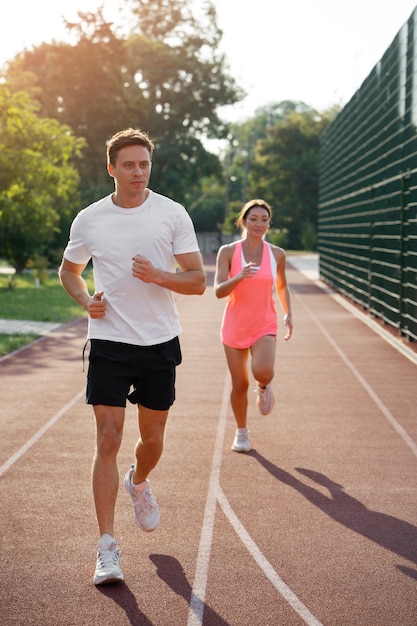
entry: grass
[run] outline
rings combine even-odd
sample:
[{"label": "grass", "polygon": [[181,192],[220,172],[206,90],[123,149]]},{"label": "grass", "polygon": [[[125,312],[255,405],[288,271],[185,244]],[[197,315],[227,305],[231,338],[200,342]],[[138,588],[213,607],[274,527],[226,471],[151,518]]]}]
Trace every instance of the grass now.
[{"label": "grass", "polygon": [[[66,323],[86,314],[77,303],[73,301],[63,289],[56,274],[49,273],[43,285],[38,287],[33,274],[27,273],[14,277],[11,286],[7,276],[0,275],[0,319],[25,320],[60,323]],[[0,356],[7,354],[32,342],[37,336],[33,334],[6,335],[0,333]],[[86,272],[85,276],[91,292],[93,288],[91,271]]]},{"label": "grass", "polygon": [[37,337],[37,335],[33,334],[6,335],[0,333],[0,357],[15,351],[33,342]]}]

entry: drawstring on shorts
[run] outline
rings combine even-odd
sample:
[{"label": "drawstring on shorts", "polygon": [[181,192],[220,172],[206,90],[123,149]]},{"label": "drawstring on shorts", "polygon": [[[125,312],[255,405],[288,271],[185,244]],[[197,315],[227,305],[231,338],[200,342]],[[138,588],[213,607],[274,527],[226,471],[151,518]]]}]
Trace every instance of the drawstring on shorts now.
[{"label": "drawstring on shorts", "polygon": [[88,344],[89,342],[89,340],[88,337],[84,345],[82,352],[82,370],[84,373],[85,369],[85,351]]}]

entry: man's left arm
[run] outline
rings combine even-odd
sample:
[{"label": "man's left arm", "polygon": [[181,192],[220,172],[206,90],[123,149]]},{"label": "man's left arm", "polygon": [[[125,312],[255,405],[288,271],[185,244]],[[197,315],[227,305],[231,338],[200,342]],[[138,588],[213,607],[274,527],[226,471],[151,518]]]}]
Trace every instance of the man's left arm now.
[{"label": "man's left arm", "polygon": [[176,260],[181,270],[174,273],[161,270],[155,267],[147,258],[137,255],[133,259],[132,272],[134,277],[148,283],[155,283],[176,293],[187,295],[202,295],[206,287],[206,276],[203,265],[202,257],[200,252],[193,252],[189,253],[175,255]]}]

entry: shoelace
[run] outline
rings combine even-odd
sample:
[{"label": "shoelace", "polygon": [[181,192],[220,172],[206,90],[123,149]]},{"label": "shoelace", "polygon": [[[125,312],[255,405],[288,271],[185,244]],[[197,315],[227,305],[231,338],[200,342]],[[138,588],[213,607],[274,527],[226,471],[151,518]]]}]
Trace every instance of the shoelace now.
[{"label": "shoelace", "polygon": [[239,444],[242,443],[246,443],[248,440],[248,434],[246,433],[241,433],[241,432],[237,434],[237,441]]},{"label": "shoelace", "polygon": [[112,543],[108,549],[98,551],[98,555],[101,568],[105,568],[111,565],[117,565],[119,562],[119,551],[116,543]]},{"label": "shoelace", "polygon": [[269,404],[270,398],[270,396],[268,387],[267,387],[263,389],[260,388],[256,391],[258,391],[258,396],[260,404]]},{"label": "shoelace", "polygon": [[157,508],[157,504],[155,499],[152,493],[149,489],[146,489],[140,493],[136,493],[135,502],[135,506],[140,510],[150,510],[152,507]]}]

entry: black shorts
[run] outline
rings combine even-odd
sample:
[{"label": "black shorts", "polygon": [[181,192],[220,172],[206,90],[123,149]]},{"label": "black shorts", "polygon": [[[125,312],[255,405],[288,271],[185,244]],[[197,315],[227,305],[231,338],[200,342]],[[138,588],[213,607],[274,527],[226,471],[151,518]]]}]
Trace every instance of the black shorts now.
[{"label": "black shorts", "polygon": [[151,346],[137,346],[118,342],[96,339],[91,340],[87,381],[86,400],[87,404],[126,407],[126,399],[135,404],[137,403],[154,410],[168,410],[175,400],[175,384],[176,366],[181,363],[181,351],[178,336],[170,341]]}]

